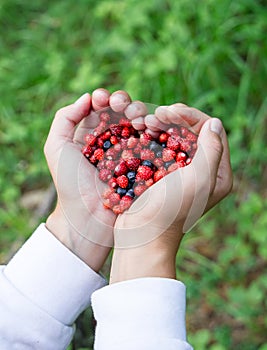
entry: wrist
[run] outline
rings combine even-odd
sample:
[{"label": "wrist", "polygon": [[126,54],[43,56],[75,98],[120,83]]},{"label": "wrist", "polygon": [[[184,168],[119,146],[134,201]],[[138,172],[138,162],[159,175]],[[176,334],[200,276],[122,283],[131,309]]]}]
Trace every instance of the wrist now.
[{"label": "wrist", "polygon": [[58,203],[53,213],[51,213],[46,222],[46,227],[58,240],[91,268],[97,272],[101,269],[106,259],[110,252],[112,244],[112,229],[108,226],[103,225],[102,230],[98,238],[98,242],[97,243],[95,237],[99,228],[93,222],[94,218],[88,216],[86,227],[90,227],[91,232],[81,231],[77,230],[71,222],[69,222]]}]

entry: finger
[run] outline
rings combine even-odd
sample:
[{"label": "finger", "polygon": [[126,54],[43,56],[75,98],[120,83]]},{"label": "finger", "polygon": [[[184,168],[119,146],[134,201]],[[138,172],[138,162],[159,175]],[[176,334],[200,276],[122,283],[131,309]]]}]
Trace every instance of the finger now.
[{"label": "finger", "polygon": [[130,104],[131,100],[130,96],[125,91],[121,90],[115,92],[110,96],[109,101],[109,102],[111,109],[115,112],[123,112],[128,105]]},{"label": "finger", "polygon": [[138,101],[134,101],[128,105],[124,112],[127,118],[131,120],[133,120],[140,117],[143,117],[148,113],[146,105],[142,102]]},{"label": "finger", "polygon": [[94,92],[92,94],[92,106],[95,111],[105,108],[109,106],[109,102],[110,94],[108,90],[101,88],[94,90]]},{"label": "finger", "polygon": [[212,193],[215,187],[216,183],[217,175],[224,147],[223,146],[222,138],[223,128],[222,124],[220,120],[216,118],[212,118],[205,123],[202,128],[199,135],[198,140],[198,148],[194,158],[191,164],[194,168],[197,174],[202,176],[198,176],[205,184],[205,186],[209,185],[210,193]]},{"label": "finger", "polygon": [[210,200],[210,197],[215,189],[218,171],[223,151],[223,146],[222,137],[223,127],[221,121],[216,118],[212,118],[204,124],[200,132],[198,140],[198,148],[195,156],[192,162],[188,167],[184,168],[185,175],[185,181],[189,181],[191,185],[187,194],[188,197],[190,193],[191,201],[190,210],[187,210],[187,214],[183,230],[185,233],[191,228],[204,213]]},{"label": "finger", "polygon": [[153,131],[158,131],[167,130],[169,127],[170,126],[163,123],[153,114],[148,114],[144,119],[146,127]]},{"label": "finger", "polygon": [[87,93],[79,98],[75,103],[65,107],[61,108],[56,114],[51,126],[45,146],[44,150],[46,155],[55,152],[61,148],[65,142],[72,142],[75,130],[75,126],[85,117],[88,115],[91,105],[91,96]]},{"label": "finger", "polygon": [[146,126],[145,124],[144,117],[139,117],[132,120],[132,126],[137,130],[144,130]]}]

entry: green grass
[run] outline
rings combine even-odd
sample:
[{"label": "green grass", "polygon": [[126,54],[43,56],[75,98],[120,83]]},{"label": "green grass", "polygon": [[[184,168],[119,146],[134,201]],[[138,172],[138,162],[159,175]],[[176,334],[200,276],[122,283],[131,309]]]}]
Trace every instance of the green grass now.
[{"label": "green grass", "polygon": [[[0,144],[1,148],[0,169],[0,216],[1,230],[0,241],[1,261],[5,260],[13,243],[25,239],[33,229],[31,214],[20,205],[20,198],[31,190],[47,188],[51,180],[43,155],[43,147],[55,110],[74,100],[84,92],[102,86],[111,90],[126,89],[133,98],[156,104],[166,104],[181,101],[222,119],[228,132],[235,179],[234,193],[203,219],[186,238],[177,260],[177,275],[187,284],[188,304],[188,327],[189,339],[196,349],[222,350],[227,349],[257,350],[264,349],[267,318],[262,312],[266,307],[267,282],[266,278],[267,254],[266,229],[267,225],[266,196],[267,181],[266,172],[267,106],[266,89],[267,67],[267,9],[263,1],[247,0],[233,1],[197,0],[113,1],[81,0],[75,3],[70,0],[61,1],[41,0],[30,2],[19,0],[2,0],[0,6],[1,50],[0,65]],[[76,349],[88,346],[88,336],[83,342],[80,336],[76,341]]]}]

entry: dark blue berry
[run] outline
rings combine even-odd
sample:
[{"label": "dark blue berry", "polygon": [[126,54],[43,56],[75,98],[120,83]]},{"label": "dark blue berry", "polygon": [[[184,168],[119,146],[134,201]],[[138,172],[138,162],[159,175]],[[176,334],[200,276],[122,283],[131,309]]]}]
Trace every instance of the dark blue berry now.
[{"label": "dark blue berry", "polygon": [[129,189],[126,194],[127,195],[133,198],[135,197],[134,190],[133,189]]},{"label": "dark blue berry", "polygon": [[123,188],[119,187],[118,187],[116,192],[121,196],[124,196],[126,194],[127,190]]},{"label": "dark blue berry", "polygon": [[176,160],[170,160],[172,161],[165,162],[164,166],[166,169],[171,165],[176,162],[174,161]]},{"label": "dark blue berry", "polygon": [[135,181],[136,173],[133,171],[129,171],[131,172],[128,172],[126,176],[127,176],[127,177],[130,182],[134,182]]},{"label": "dark blue berry", "polygon": [[161,146],[157,143],[158,142],[152,141],[149,146],[149,149],[156,153],[157,152],[161,150]]},{"label": "dark blue berry", "polygon": [[166,148],[166,143],[162,143],[161,146],[162,148]]},{"label": "dark blue berry", "polygon": [[157,152],[156,155],[157,158],[162,158],[162,151],[161,150]]},{"label": "dark blue berry", "polygon": [[153,163],[152,162],[148,160],[144,160],[143,162],[142,160],[142,165],[147,166],[151,168],[153,168]]},{"label": "dark blue berry", "polygon": [[104,150],[108,150],[111,146],[112,145],[110,141],[108,140],[104,142],[103,146]]}]

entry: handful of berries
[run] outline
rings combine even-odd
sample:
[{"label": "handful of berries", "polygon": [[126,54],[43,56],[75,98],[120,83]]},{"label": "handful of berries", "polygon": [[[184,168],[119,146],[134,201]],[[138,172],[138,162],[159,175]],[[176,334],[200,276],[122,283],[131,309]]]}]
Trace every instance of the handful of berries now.
[{"label": "handful of berries", "polygon": [[177,126],[171,127],[166,131],[161,131],[158,137],[154,138],[144,131],[138,131],[132,127],[131,121],[123,117],[116,124],[111,122],[112,116],[110,112],[107,111],[99,113],[100,123],[94,130],[92,134],[85,134],[85,144],[81,151],[84,155],[99,171],[99,178],[108,184],[107,190],[103,194],[105,208],[112,209],[115,214],[121,214],[130,207],[134,200],[142,194],[147,189],[166,175],[180,168],[190,164],[197,148],[197,136],[186,128],[182,126]]}]

